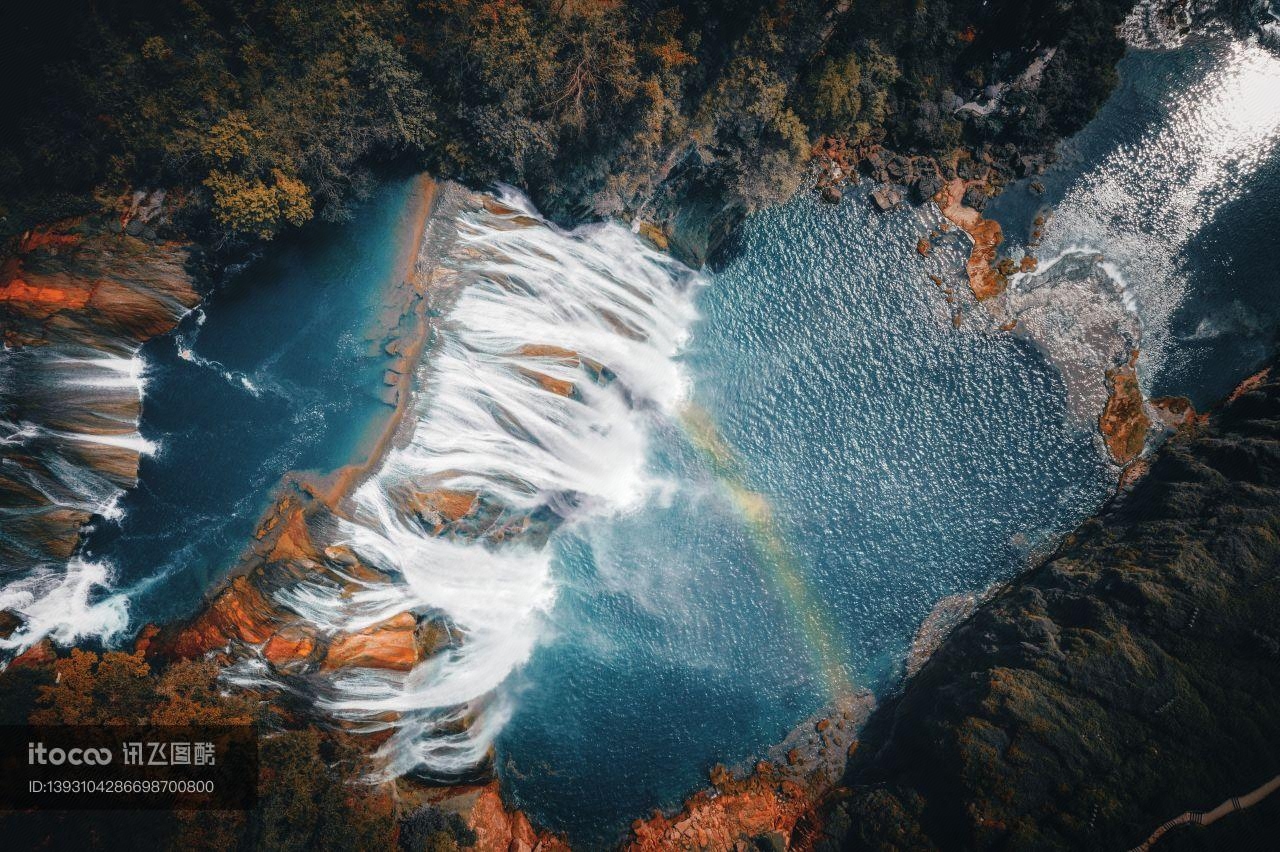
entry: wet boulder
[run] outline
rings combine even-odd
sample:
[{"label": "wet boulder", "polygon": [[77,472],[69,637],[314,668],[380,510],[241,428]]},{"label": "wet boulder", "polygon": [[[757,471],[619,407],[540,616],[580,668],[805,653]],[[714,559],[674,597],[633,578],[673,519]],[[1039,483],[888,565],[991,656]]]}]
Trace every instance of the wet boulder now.
[{"label": "wet boulder", "polygon": [[8,639],[14,632],[20,628],[23,623],[23,619],[14,612],[7,610],[0,610],[0,639]]},{"label": "wet boulder", "polygon": [[975,210],[981,211],[985,206],[988,199],[988,195],[984,187],[980,185],[973,185],[966,188],[963,197],[963,204]]},{"label": "wet boulder", "polygon": [[912,185],[911,190],[912,201],[916,204],[922,204],[936,196],[943,186],[943,182],[939,176],[931,173],[925,173]]},{"label": "wet boulder", "polygon": [[902,200],[900,193],[892,187],[888,186],[883,186],[871,192],[871,198],[876,207],[882,211],[886,212],[894,209],[899,206]]}]

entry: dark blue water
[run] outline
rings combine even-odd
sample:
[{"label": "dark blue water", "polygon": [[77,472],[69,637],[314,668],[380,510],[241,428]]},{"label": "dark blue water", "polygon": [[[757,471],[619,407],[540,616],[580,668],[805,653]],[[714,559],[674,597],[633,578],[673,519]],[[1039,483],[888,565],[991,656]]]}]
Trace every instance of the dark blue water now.
[{"label": "dark blue water", "polygon": [[90,543],[90,556],[113,564],[117,588],[136,587],[129,602],[132,625],[172,618],[191,611],[246,546],[282,475],[291,469],[328,472],[353,461],[363,439],[393,411],[378,398],[385,363],[377,321],[383,294],[394,279],[405,234],[401,222],[414,185],[399,181],[382,189],[344,225],[319,225],[277,243],[182,322],[175,333],[152,342],[144,351],[147,367],[141,433],[160,446],[156,455],[142,458],[139,486],[122,499],[123,520],[102,523]]},{"label": "dark blue water", "polygon": [[[708,455],[704,431],[670,424],[654,436],[652,468],[670,480],[668,490],[636,514],[574,526],[560,538],[555,574],[561,589],[553,634],[522,673],[516,713],[499,743],[504,778],[519,805],[587,848],[608,845],[637,815],[676,804],[704,783],[711,765],[751,760],[844,688],[867,687],[881,691],[897,680],[913,633],[940,597],[982,590],[1026,565],[1029,555],[1098,507],[1112,480],[1089,431],[1066,425],[1062,380],[1038,354],[1011,336],[953,327],[942,295],[928,280],[914,242],[929,229],[910,211],[879,217],[864,200],[829,209],[803,197],[748,221],[738,254],[699,294],[700,313],[686,360],[694,407],[718,430],[721,453]],[[766,504],[772,520],[763,524],[748,506]],[[785,582],[793,573],[804,587],[797,595]]]},{"label": "dark blue water", "polygon": [[1156,395],[1186,395],[1203,411],[1228,395],[1242,376],[1253,373],[1274,355],[1280,323],[1280,302],[1275,298],[1280,279],[1272,246],[1280,215],[1280,156],[1272,155],[1250,182],[1241,197],[1220,209],[1210,223],[1190,242],[1184,253],[1188,292],[1173,320],[1172,331],[1179,340],[1183,359],[1155,377],[1151,390]]}]

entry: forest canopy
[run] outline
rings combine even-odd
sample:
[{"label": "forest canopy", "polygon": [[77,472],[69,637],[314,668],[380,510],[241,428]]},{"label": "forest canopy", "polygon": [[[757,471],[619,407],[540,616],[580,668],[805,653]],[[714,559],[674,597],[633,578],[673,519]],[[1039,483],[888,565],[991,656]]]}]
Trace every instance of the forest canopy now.
[{"label": "forest canopy", "polygon": [[[7,83],[0,115],[0,233],[12,234],[40,220],[86,209],[134,187],[167,188],[180,214],[178,227],[213,241],[263,239],[316,217],[341,222],[384,166],[404,163],[479,186],[506,181],[530,190],[536,202],[562,220],[634,214],[667,194],[678,204],[695,195],[744,212],[787,197],[800,185],[811,145],[826,134],[939,157],[960,145],[1014,144],[1040,150],[1082,125],[1114,84],[1113,67],[1123,48],[1114,31],[1126,5],[1116,0],[1006,2],[910,0],[677,0],[186,0],[165,4],[139,0],[51,0],[8,9],[0,46]],[[1059,46],[1037,90],[1011,92],[1005,107],[979,119],[957,115],[956,104],[979,97],[986,85],[1015,78],[1032,59],[1024,44]]]}]

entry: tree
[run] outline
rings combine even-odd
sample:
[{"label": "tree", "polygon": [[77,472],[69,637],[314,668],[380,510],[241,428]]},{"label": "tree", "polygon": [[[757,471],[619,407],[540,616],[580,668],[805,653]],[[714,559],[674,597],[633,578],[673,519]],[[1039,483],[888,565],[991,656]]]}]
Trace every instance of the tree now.
[{"label": "tree", "polygon": [[477,841],[476,834],[459,815],[442,811],[430,805],[424,805],[400,821],[398,846],[401,852],[454,852],[465,847],[473,846]]},{"label": "tree", "polygon": [[254,235],[262,239],[271,239],[285,222],[294,225],[300,225],[312,217],[312,207],[306,184],[273,168],[271,185],[258,178],[246,178],[236,173],[213,170],[203,184],[212,191],[214,217],[232,231]]},{"label": "tree", "polygon": [[107,652],[100,657],[94,652],[73,649],[68,657],[58,659],[55,664],[56,682],[40,688],[36,708],[30,715],[30,723],[39,725],[84,724],[145,724],[156,697],[149,667],[140,653]]},{"label": "tree", "polygon": [[860,89],[862,74],[856,55],[852,52],[842,59],[828,59],[818,74],[813,89],[813,111],[821,129],[830,132],[846,131],[853,125],[862,109],[862,97]]},{"label": "tree", "polygon": [[714,148],[718,157],[728,165],[734,177],[733,191],[750,210],[790,197],[801,181],[809,150],[807,129],[787,104],[788,87],[764,59],[752,56],[734,58],[703,110],[711,113],[714,124]]}]

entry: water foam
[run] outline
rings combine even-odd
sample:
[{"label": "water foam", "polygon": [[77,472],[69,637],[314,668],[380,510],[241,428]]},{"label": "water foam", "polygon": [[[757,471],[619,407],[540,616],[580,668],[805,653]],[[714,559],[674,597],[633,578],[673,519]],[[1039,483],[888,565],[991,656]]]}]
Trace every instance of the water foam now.
[{"label": "water foam", "polygon": [[117,593],[94,599],[111,588],[111,572],[109,564],[74,557],[62,568],[42,569],[0,588],[0,609],[15,612],[22,618],[22,623],[9,637],[0,639],[0,650],[19,652],[47,637],[61,644],[71,644],[84,636],[107,640],[123,631],[129,623],[127,596]]},{"label": "water foam", "polygon": [[[339,541],[394,581],[368,584],[353,594],[306,582],[278,594],[277,601],[313,623],[352,632],[404,611],[433,614],[447,623],[457,640],[406,674],[360,669],[343,671],[321,690],[320,707],[355,724],[385,728],[388,711],[398,715],[395,733],[381,751],[389,775],[417,769],[455,775],[482,763],[511,709],[500,688],[512,672],[528,660],[549,618],[557,593],[545,537],[562,523],[635,509],[660,485],[645,474],[649,427],[654,419],[675,417],[689,385],[676,359],[695,319],[692,273],[615,223],[564,232],[545,221],[518,195],[508,190],[499,205],[460,213],[453,248],[441,262],[442,279],[456,283],[456,293],[429,361],[420,367],[413,431],[354,496],[354,511],[340,523]],[[442,491],[467,494],[492,511],[483,528],[439,538],[421,516],[417,495]]]},{"label": "water foam", "polygon": [[230,384],[240,386],[255,397],[261,396],[261,390],[246,374],[228,368],[219,361],[201,356],[194,349],[201,329],[205,323],[208,315],[201,309],[196,309],[194,327],[188,335],[178,334],[175,338],[176,353],[181,359],[200,367],[215,372]]},{"label": "water foam", "polygon": [[39,496],[0,510],[0,576],[7,580],[0,588],[0,610],[10,610],[21,616],[22,624],[0,647],[4,659],[47,637],[67,645],[85,636],[106,640],[126,629],[128,621],[126,596],[111,589],[111,565],[75,557],[66,560],[67,516],[77,523],[95,516],[118,521],[123,515],[122,496],[135,484],[139,457],[158,453],[159,444],[141,435],[139,421],[146,384],[146,362],[136,341],[105,336],[90,343],[60,341],[41,346],[5,350],[0,357],[0,472],[22,493]]}]

